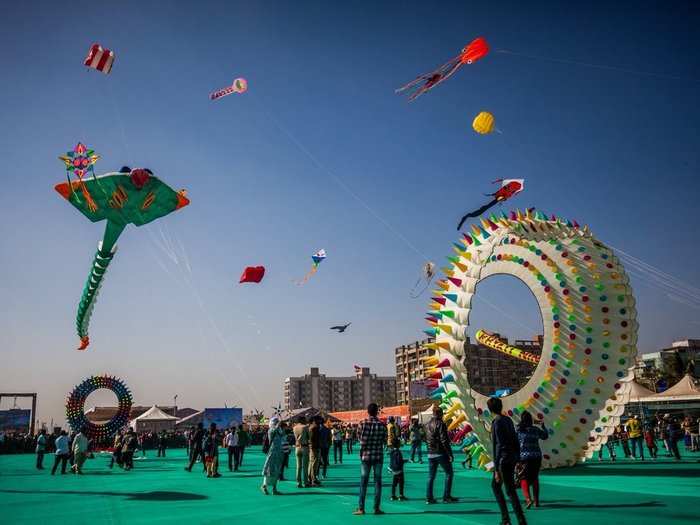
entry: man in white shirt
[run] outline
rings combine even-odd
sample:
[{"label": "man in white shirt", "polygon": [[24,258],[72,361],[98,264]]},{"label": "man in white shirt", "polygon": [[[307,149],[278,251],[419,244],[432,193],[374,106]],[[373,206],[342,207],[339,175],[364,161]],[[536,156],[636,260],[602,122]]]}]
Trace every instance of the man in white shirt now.
[{"label": "man in white shirt", "polygon": [[75,437],[73,442],[74,464],[72,468],[73,472],[77,474],[82,474],[82,467],[87,458],[87,454],[89,441],[85,433],[85,429],[82,429]]},{"label": "man in white shirt", "polygon": [[60,462],[61,464],[61,474],[65,474],[67,462],[70,456],[69,443],[69,439],[66,431],[62,430],[59,437],[55,440],[55,459],[51,474],[54,475]]},{"label": "man in white shirt", "polygon": [[36,451],[36,468],[43,471],[43,460],[45,453],[47,442],[46,433],[46,429],[42,428],[37,438]]},{"label": "man in white shirt", "polygon": [[234,425],[225,436],[225,442],[224,444],[228,452],[228,465],[229,471],[238,471],[239,465],[239,459],[240,457],[238,453],[239,446],[238,441],[238,435],[236,426]]}]

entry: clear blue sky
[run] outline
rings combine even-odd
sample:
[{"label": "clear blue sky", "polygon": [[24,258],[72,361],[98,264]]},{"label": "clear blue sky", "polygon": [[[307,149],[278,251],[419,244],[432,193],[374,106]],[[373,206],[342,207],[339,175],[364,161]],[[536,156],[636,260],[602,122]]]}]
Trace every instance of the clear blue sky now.
[{"label": "clear blue sky", "polygon": [[[420,338],[428,296],[413,301],[407,296],[423,260],[310,159],[286,132],[422,253],[442,265],[456,235],[455,224],[464,211],[479,205],[493,178],[524,177],[527,187],[512,206],[531,206],[586,222],[601,239],[685,281],[697,284],[700,141],[700,40],[696,2],[638,2],[575,6],[562,2],[200,2],[29,2],[4,5],[0,25],[0,153],[4,163],[0,204],[1,389],[39,391],[40,420],[62,420],[64,398],[73,385],[92,373],[109,372],[126,379],[139,404],[168,403],[177,392],[179,405],[268,407],[282,399],[282,379],[319,365],[328,374],[349,374],[354,362],[393,375],[393,347]],[[58,157],[80,139],[101,153],[97,173],[145,165],[175,188],[187,188],[193,204],[149,227],[126,229],[93,316],[90,350],[76,353],[75,310],[103,224],[91,224],[52,190],[66,176]],[[633,279],[639,305],[640,350],[648,353],[679,338],[699,335],[698,312]],[[660,74],[648,76],[493,53],[410,105],[392,90],[442,63],[480,34],[496,49]],[[480,304],[473,320],[512,336],[530,336],[540,321],[526,290],[505,278],[482,285],[482,296],[519,319],[518,324]],[[107,77],[82,67],[83,56],[94,41],[117,52],[113,73]],[[481,138],[469,130],[472,117],[482,109],[492,111],[503,134]],[[210,102],[207,94],[240,76],[249,79],[249,93]],[[265,264],[269,274],[260,286],[238,286],[239,271],[248,264]],[[321,247],[329,254],[316,276],[303,288],[290,283],[309,269],[310,255]],[[328,333],[330,324],[353,321],[346,335]],[[162,246],[162,236],[174,243],[171,251]]]}]

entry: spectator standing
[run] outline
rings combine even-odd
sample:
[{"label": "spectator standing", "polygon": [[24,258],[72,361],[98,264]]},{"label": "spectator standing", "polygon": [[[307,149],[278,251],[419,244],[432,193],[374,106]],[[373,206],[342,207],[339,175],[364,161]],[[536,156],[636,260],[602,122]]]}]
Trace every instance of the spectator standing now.
[{"label": "spectator standing", "polygon": [[387,432],[387,448],[393,448],[393,444],[396,440],[400,442],[400,429],[393,416],[388,417]]},{"label": "spectator standing", "polygon": [[87,458],[87,454],[89,441],[85,434],[85,429],[82,429],[75,437],[73,441],[73,453],[75,462],[72,467],[72,471],[77,474],[82,474],[82,468],[84,463]]},{"label": "spectator standing", "polygon": [[359,501],[358,509],[353,514],[358,515],[365,515],[365,502],[370,472],[372,472],[375,481],[374,514],[385,514],[381,509],[382,470],[384,454],[384,448],[388,434],[386,425],[378,419],[379,408],[376,403],[370,403],[367,408],[368,418],[361,422],[358,429],[358,436],[360,445],[361,475]]},{"label": "spectator standing", "polygon": [[286,434],[283,428],[279,427],[280,422],[279,417],[275,416],[270,419],[270,427],[268,433],[269,448],[263,468],[263,472],[264,480],[261,489],[264,494],[268,495],[268,487],[272,489],[272,494],[276,495],[280,494],[277,489],[277,483],[281,473],[284,459],[284,445],[286,442]]},{"label": "spectator standing", "polygon": [[309,476],[310,484],[314,486],[319,486],[321,485],[319,477],[321,462],[321,435],[320,428],[322,424],[322,419],[318,416],[313,416],[312,423],[309,427]]},{"label": "spectator standing", "polygon": [[352,454],[354,441],[356,437],[354,428],[352,425],[348,425],[345,430],[345,434],[346,450],[347,454]]},{"label": "spectator standing", "polygon": [[[389,469],[392,474],[391,500],[394,501],[398,500],[403,501],[407,499],[404,494],[405,477],[404,476],[404,466],[405,460],[400,449],[401,444],[397,439],[392,444],[392,448],[390,452],[390,465]],[[397,498],[396,491],[397,487],[399,494]]]},{"label": "spectator standing", "polygon": [[291,451],[291,446],[293,442],[293,436],[288,431],[288,426],[287,422],[280,422],[280,427],[284,432],[285,437],[282,446],[283,457],[283,461],[280,473],[278,480],[281,481],[287,480],[284,476],[284,469],[289,466],[289,458]]},{"label": "spectator standing", "polygon": [[333,451],[334,455],[334,464],[338,463],[342,464],[343,450],[344,432],[337,423],[333,428],[332,431]]},{"label": "spectator standing", "polygon": [[677,460],[681,459],[680,453],[678,447],[678,442],[683,438],[683,432],[679,423],[676,417],[669,417],[671,416],[665,417],[667,421],[666,430],[668,442],[672,456]]},{"label": "spectator standing", "polygon": [[166,457],[166,452],[165,454],[167,443],[167,437],[165,431],[161,431],[157,438],[157,457]]},{"label": "spectator standing", "polygon": [[46,450],[47,442],[46,431],[43,427],[38,434],[36,445],[36,468],[43,471],[43,461]]},{"label": "spectator standing", "polygon": [[443,410],[438,406],[433,406],[433,416],[426,426],[426,430],[429,465],[429,475],[426,493],[426,503],[431,504],[437,503],[433,495],[433,487],[439,465],[445,473],[445,481],[442,501],[446,503],[453,503],[459,500],[451,495],[451,491],[454,473],[452,464],[454,460],[452,450],[451,443],[448,436],[447,427],[443,419]]},{"label": "spectator standing", "polygon": [[238,436],[237,427],[234,425],[225,436],[224,441],[224,446],[226,447],[228,456],[228,465],[229,471],[237,471],[238,469],[240,447],[238,445]]},{"label": "spectator standing", "polygon": [[332,444],[332,435],[328,422],[324,424],[320,424],[319,430],[321,461],[321,470],[323,479],[327,478],[327,470],[329,463],[329,455]]},{"label": "spectator standing", "polygon": [[[526,508],[530,508],[534,502],[535,507],[540,507],[539,492],[539,473],[542,461],[542,452],[539,444],[539,440],[546,440],[549,434],[543,424],[539,427],[534,426],[532,415],[527,411],[523,411],[517,430],[517,434],[520,451],[520,462],[524,467],[520,482],[522,491],[526,504]],[[530,486],[532,486],[533,492],[533,497],[531,500],[530,491]]]},{"label": "spectator standing", "polygon": [[631,443],[631,457],[636,460],[637,456],[637,449],[639,449],[639,454],[642,461],[644,461],[644,454],[642,430],[642,426],[637,416],[634,415],[628,420],[626,425],[630,443]]},{"label": "spectator standing", "polygon": [[219,460],[218,455],[219,443],[220,439],[217,428],[216,423],[211,423],[208,435],[205,439],[203,447],[204,451],[206,470],[208,478],[217,478],[222,476],[218,472],[218,466]]},{"label": "spectator standing", "polygon": [[500,509],[502,517],[501,524],[510,524],[510,517],[502,489],[503,485],[511,501],[511,505],[520,525],[526,525],[526,521],[515,486],[514,477],[515,466],[520,457],[520,452],[518,439],[513,422],[510,418],[502,414],[502,401],[498,398],[493,397],[488,400],[487,405],[494,418],[491,427],[491,434],[493,449],[494,473],[492,483],[492,489]]},{"label": "spectator standing", "polygon": [[643,426],[644,428],[643,432],[644,438],[650,457],[654,460],[657,458],[658,448],[656,443],[656,439],[654,423],[650,420],[645,421]]},{"label": "spectator standing", "polygon": [[119,430],[114,437],[112,455],[109,467],[110,469],[113,468],[115,461],[118,466],[122,466],[122,449],[123,431]]},{"label": "spectator standing", "polygon": [[410,458],[411,462],[415,462],[416,451],[418,455],[418,462],[423,464],[422,455],[422,443],[425,438],[425,432],[423,427],[419,424],[417,419],[413,419],[409,431],[409,438],[411,445],[411,456]]},{"label": "spectator standing", "polygon": [[296,474],[298,488],[310,486],[309,479],[309,430],[304,416],[300,416],[297,423],[294,427],[293,432],[295,440]]},{"label": "spectator standing", "polygon": [[54,475],[60,462],[61,465],[61,474],[66,474],[66,467],[70,455],[69,448],[69,439],[66,431],[62,430],[55,442],[55,455],[54,464],[50,474]]},{"label": "spectator standing", "polygon": [[134,463],[133,464],[134,455],[139,445],[137,435],[133,429],[129,429],[123,441],[122,450],[122,460],[125,470],[129,470],[133,469]]},{"label": "spectator standing", "polygon": [[[238,459],[238,464],[239,468],[241,467],[246,447],[249,446],[251,439],[250,435],[245,424],[241,424],[238,428],[238,447],[237,451]],[[235,462],[235,455],[234,460]]]},{"label": "spectator standing", "polygon": [[203,423],[199,422],[194,432],[190,433],[190,461],[188,467],[185,467],[185,470],[191,471],[194,464],[198,458],[201,458],[203,464],[206,472],[206,465],[204,461],[203,446],[204,434]]}]

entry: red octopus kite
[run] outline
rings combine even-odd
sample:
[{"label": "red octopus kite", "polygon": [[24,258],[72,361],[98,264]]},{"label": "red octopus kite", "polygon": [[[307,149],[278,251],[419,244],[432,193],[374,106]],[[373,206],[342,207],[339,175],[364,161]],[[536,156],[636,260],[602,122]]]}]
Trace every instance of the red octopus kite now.
[{"label": "red octopus kite", "polygon": [[431,89],[451,76],[464,64],[472,64],[487,55],[489,51],[489,45],[483,37],[478,37],[463,48],[461,54],[451,60],[434,71],[420,76],[411,82],[395,91],[398,93],[408,90],[409,94],[409,101],[413,100]]}]

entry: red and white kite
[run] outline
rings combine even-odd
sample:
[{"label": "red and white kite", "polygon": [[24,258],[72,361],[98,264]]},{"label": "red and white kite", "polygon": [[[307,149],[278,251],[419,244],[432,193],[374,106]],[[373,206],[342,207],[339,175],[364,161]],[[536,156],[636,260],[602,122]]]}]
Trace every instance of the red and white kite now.
[{"label": "red and white kite", "polygon": [[93,68],[106,74],[110,73],[115,57],[114,52],[96,43],[91,46],[84,63],[85,66]]}]

